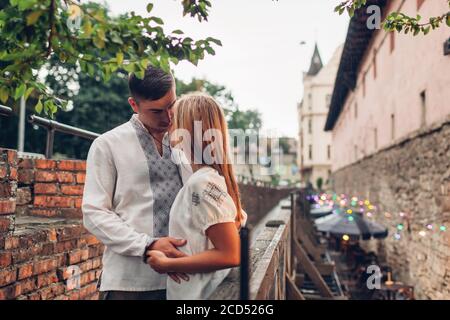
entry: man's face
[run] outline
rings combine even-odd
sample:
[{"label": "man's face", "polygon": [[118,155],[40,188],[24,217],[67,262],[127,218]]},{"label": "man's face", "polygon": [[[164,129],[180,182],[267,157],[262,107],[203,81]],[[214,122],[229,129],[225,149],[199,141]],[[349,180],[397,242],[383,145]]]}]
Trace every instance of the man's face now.
[{"label": "man's face", "polygon": [[144,124],[146,128],[156,133],[167,132],[172,124],[173,114],[173,106],[176,101],[176,96],[175,85],[169,90],[167,94],[158,100],[146,100],[140,99],[136,100],[132,97],[128,98],[129,103],[133,109],[139,116],[140,121]]}]

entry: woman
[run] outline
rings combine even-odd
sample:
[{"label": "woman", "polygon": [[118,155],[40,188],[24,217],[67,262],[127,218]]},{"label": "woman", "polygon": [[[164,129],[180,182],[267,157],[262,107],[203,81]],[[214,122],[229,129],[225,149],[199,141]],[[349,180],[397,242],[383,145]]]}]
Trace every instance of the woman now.
[{"label": "woman", "polygon": [[229,158],[227,125],[222,109],[212,97],[201,93],[194,93],[183,97],[175,103],[174,124],[170,139],[181,137],[176,147],[182,147],[191,166],[193,173],[176,197],[170,212],[169,236],[188,240],[187,244],[180,249],[186,253],[188,257],[176,258],[169,258],[159,251],[149,251],[148,263],[157,271],[163,273],[190,273],[189,281],[177,282],[169,277],[167,284],[167,298],[179,300],[184,299],[206,299],[226,277],[231,268],[240,265],[240,249],[239,228],[246,223],[246,216],[241,207],[238,187]]}]

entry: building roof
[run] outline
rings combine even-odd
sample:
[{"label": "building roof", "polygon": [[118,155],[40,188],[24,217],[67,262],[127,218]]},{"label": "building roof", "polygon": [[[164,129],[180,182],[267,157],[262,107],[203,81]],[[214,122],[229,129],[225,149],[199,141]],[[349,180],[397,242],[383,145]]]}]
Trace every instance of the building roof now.
[{"label": "building roof", "polygon": [[313,55],[311,59],[309,70],[307,73],[308,76],[314,76],[319,73],[323,66],[322,60],[318,49],[317,43],[316,42]]},{"label": "building roof", "polygon": [[367,27],[366,21],[370,15],[366,12],[366,8],[371,5],[378,5],[382,10],[386,7],[387,0],[368,0],[366,6],[356,11],[355,14],[350,21],[341,59],[337,74],[330,107],[325,126],[325,131],[331,131],[336,123],[341,112],[349,92],[355,90],[358,72],[365,53],[368,48],[371,39],[376,29],[372,30]]}]

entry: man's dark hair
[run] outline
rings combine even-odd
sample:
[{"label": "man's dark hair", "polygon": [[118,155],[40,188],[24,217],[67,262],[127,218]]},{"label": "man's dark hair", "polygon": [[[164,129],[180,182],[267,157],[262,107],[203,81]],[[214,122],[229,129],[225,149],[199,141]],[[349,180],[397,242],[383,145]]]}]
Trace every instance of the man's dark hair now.
[{"label": "man's dark hair", "polygon": [[150,65],[146,69],[144,78],[142,80],[137,77],[134,73],[130,73],[128,81],[129,88],[131,96],[137,100],[157,100],[161,98],[167,94],[174,84],[174,80],[172,75],[160,69]]}]

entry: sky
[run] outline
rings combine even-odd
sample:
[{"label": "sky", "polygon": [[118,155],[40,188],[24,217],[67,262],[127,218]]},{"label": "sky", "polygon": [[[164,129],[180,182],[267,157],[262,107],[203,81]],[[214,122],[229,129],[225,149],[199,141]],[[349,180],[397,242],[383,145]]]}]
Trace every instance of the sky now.
[{"label": "sky", "polygon": [[[133,11],[141,15],[147,15],[146,6],[150,1],[155,5],[151,14],[163,19],[165,32],[180,29],[195,40],[211,36],[222,41],[223,46],[216,49],[216,55],[212,56],[207,55],[196,67],[188,62],[180,62],[174,69],[176,77],[186,81],[194,77],[206,79],[214,83],[226,86],[232,93],[240,109],[257,109],[262,113],[263,129],[274,131],[280,135],[298,137],[297,104],[303,96],[302,73],[308,69],[316,40],[324,63],[328,62],[337,47],[344,42],[349,19],[347,15],[340,16],[333,11],[339,0],[211,0],[212,4],[208,21],[200,23],[197,19],[182,16],[181,0],[132,0],[127,1],[117,0],[100,1],[106,3],[114,14]],[[307,44],[301,45],[302,40]]]}]

